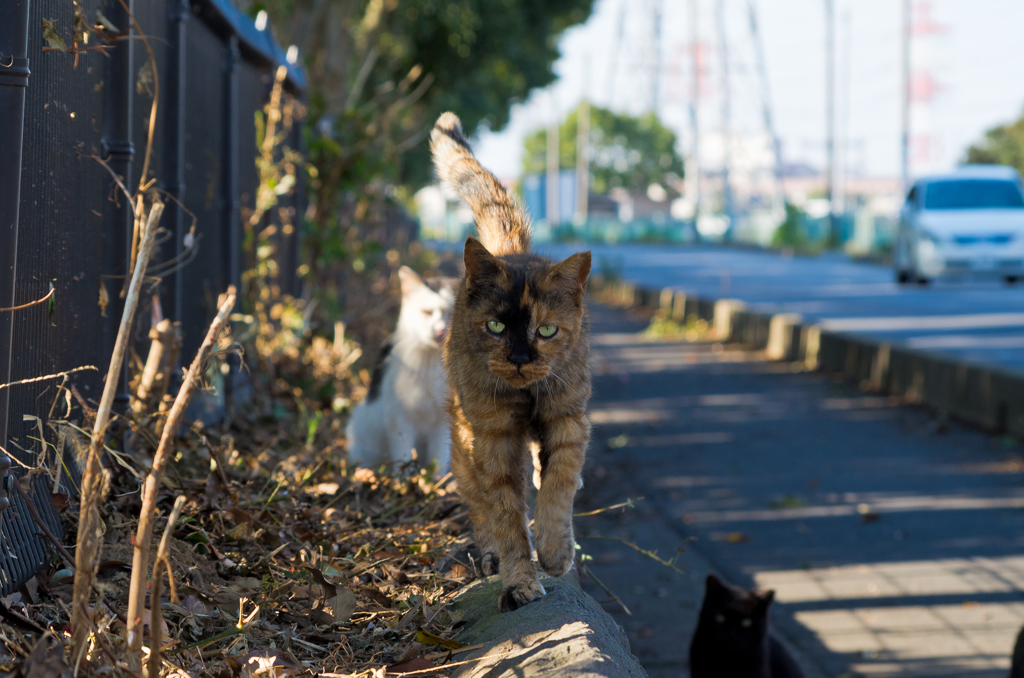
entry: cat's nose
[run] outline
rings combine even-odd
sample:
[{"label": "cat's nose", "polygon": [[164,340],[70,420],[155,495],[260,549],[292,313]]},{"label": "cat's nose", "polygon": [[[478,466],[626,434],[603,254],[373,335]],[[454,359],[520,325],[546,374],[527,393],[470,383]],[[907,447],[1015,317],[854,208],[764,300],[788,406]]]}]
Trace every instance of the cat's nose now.
[{"label": "cat's nose", "polygon": [[530,357],[528,351],[513,351],[509,354],[508,361],[519,367],[530,362]]}]

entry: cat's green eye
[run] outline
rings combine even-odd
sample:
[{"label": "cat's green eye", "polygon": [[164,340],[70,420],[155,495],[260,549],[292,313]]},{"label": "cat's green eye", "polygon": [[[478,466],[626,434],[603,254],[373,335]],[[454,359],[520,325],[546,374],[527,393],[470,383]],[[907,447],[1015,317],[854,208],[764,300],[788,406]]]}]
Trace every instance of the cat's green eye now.
[{"label": "cat's green eye", "polygon": [[720,624],[725,622],[725,616],[721,614],[717,614],[715,617],[715,621]]},{"label": "cat's green eye", "polygon": [[752,625],[752,620],[749,618],[744,618],[741,622],[742,627],[747,628],[751,627]]},{"label": "cat's green eye", "polygon": [[544,338],[551,338],[556,334],[558,330],[558,326],[549,325],[539,326],[538,331],[539,335]]},{"label": "cat's green eye", "polygon": [[505,328],[504,324],[498,321],[494,320],[490,320],[487,324],[488,330],[495,334],[499,334],[503,332]]}]

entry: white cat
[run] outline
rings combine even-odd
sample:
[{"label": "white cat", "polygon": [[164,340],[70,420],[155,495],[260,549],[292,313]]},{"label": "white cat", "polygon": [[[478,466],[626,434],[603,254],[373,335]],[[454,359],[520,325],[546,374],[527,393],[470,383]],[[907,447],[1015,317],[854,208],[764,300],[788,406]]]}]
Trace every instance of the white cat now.
[{"label": "white cat", "polygon": [[383,464],[409,462],[415,449],[417,462],[424,466],[434,460],[439,473],[447,472],[450,452],[450,428],[445,404],[447,392],[441,349],[453,302],[452,280],[444,279],[434,282],[435,290],[410,268],[403,266],[398,272],[401,283],[402,303],[396,331],[382,348],[374,371],[366,400],[354,410],[346,430],[349,462],[358,466],[376,468]]}]

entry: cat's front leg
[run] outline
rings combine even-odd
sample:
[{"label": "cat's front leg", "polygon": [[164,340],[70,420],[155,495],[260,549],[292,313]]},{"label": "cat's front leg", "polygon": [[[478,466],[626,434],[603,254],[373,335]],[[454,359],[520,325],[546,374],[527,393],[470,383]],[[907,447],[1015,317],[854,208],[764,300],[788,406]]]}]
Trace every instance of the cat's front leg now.
[{"label": "cat's front leg", "polygon": [[537,495],[534,528],[539,562],[544,571],[552,576],[562,576],[569,571],[574,561],[575,549],[572,520],[573,499],[578,488],[590,432],[590,425],[585,413],[581,412],[555,417],[541,423],[541,455],[542,466],[541,485]]},{"label": "cat's front leg", "polygon": [[531,547],[527,515],[526,441],[521,434],[513,430],[477,432],[475,456],[489,500],[490,525],[493,539],[498,551],[503,589],[499,599],[499,606],[502,611],[511,611],[544,595],[545,591],[537,577],[536,568],[531,558]]}]

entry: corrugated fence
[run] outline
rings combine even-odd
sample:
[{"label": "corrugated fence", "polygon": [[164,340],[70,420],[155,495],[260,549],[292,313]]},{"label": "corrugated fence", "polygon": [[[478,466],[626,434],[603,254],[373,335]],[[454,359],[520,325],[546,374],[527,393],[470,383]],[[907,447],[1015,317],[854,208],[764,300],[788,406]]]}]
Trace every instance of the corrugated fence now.
[{"label": "corrugated fence", "polygon": [[[269,30],[260,30],[228,0],[78,0],[11,0],[16,6],[28,4],[28,65],[31,73],[26,82],[15,268],[1,271],[8,292],[13,279],[13,304],[29,303],[54,289],[53,302],[13,312],[13,338],[9,346],[0,333],[0,351],[10,354],[10,382],[93,365],[98,370],[77,373],[69,380],[86,402],[97,402],[119,323],[132,231],[131,212],[106,169],[90,155],[101,158],[132,187],[140,184],[153,97],[159,87],[158,109],[149,175],[166,197],[162,236],[150,270],[161,276],[156,291],[164,315],[181,323],[184,361],[195,353],[216,310],[217,295],[231,284],[238,285],[245,260],[242,214],[253,207],[258,180],[255,114],[268,99],[277,65],[288,65],[287,89],[301,97],[306,86],[302,71],[290,63]],[[78,478],[75,450],[46,425],[48,417],[61,415],[68,405],[55,399],[61,379],[10,387],[6,409],[0,399],[0,432],[6,433],[6,449],[15,460],[13,476],[22,476],[46,454],[48,468],[66,467],[59,480],[38,472],[28,479],[34,503],[54,531],[61,533],[51,494],[56,482],[73,496]],[[0,552],[0,594],[7,595],[34,574],[47,560],[47,547],[19,496],[13,493],[10,507],[1,516],[3,543]],[[147,44],[133,31],[131,38],[115,41],[107,55],[95,50],[73,54],[45,48],[44,18],[70,43],[77,11],[92,25],[100,16],[119,30],[129,27],[131,10],[156,56],[156,79],[148,66]],[[278,235],[278,263],[284,292],[297,293],[298,232]],[[152,302],[140,308],[135,330],[137,350],[144,350]],[[6,64],[19,63],[0,42],[0,81]],[[123,378],[117,403],[127,405],[127,385]],[[0,148],[0,164],[11,160],[11,149]],[[298,149],[301,141],[297,125],[289,145]],[[0,185],[0,199],[11,196],[11,185]],[[299,212],[301,204],[284,205]]]}]

